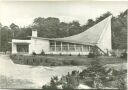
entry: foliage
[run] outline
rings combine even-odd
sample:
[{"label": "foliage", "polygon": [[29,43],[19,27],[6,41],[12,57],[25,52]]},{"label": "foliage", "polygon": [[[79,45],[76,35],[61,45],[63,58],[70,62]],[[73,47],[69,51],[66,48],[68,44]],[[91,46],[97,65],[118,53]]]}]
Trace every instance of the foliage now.
[{"label": "foliage", "polygon": [[41,88],[44,89],[53,89],[51,90],[56,89],[57,89],[57,84],[58,86],[60,82],[59,81],[58,77],[56,76],[52,76],[54,77],[51,77],[50,85],[45,85]]},{"label": "foliage", "polygon": [[[54,87],[56,88],[61,85],[63,89],[77,89],[80,83],[82,83],[96,89],[97,87],[97,89],[101,89],[106,87],[115,88],[126,90],[126,72],[127,74],[126,70],[120,70],[118,71],[111,68],[107,69],[100,64],[98,60],[93,60],[95,61],[92,61],[90,65],[85,69],[80,72],[75,70],[70,73],[72,74],[68,73],[67,75],[63,76],[62,76],[60,80],[57,79],[55,83],[55,79],[54,81],[52,77],[50,83],[50,85],[48,87],[48,88],[51,87],[51,88]],[[44,85],[45,87],[45,89],[47,89],[46,85]],[[113,84],[114,83],[116,84]]]},{"label": "foliage", "polygon": [[106,74],[108,74],[104,71],[106,71],[104,67],[100,64],[98,60],[94,60],[96,61],[92,61],[90,65],[89,65],[87,69],[83,70],[80,74],[80,76],[81,78],[86,79],[86,77],[90,78],[90,80],[87,80],[85,83],[92,87],[97,88],[102,88],[100,87],[104,85],[101,84],[105,81],[106,81]]},{"label": "foliage", "polygon": [[[9,41],[10,43],[12,38],[21,39],[31,39],[27,36],[31,36],[31,30],[33,29],[37,29],[39,38],[40,37],[53,38],[61,37],[65,37],[77,34],[87,30],[89,28],[96,24],[107,17],[113,14],[109,13],[111,12],[107,12],[101,15],[101,16],[96,18],[96,20],[90,19],[85,23],[87,24],[82,25],[77,21],[73,21],[69,23],[64,22],[60,22],[59,18],[51,17],[46,18],[38,17],[34,19],[32,24],[26,27],[20,27],[17,25],[13,23],[9,26],[11,27],[3,26],[4,25],[0,24],[0,43],[1,50],[0,51],[10,51],[11,49],[11,44],[8,43]],[[112,20],[112,48],[115,49],[126,49],[127,45],[126,43],[127,39],[127,29],[126,25],[127,25],[126,13],[124,12],[123,12],[118,15],[119,16],[114,17],[113,15]]]},{"label": "foliage", "polygon": [[127,60],[127,54],[128,53],[124,52],[122,53],[121,54],[121,58],[126,58]]},{"label": "foliage", "polygon": [[45,55],[45,51],[44,53],[43,49],[40,55]]},{"label": "foliage", "polygon": [[88,58],[94,58],[95,57],[94,53],[92,53],[90,52],[88,56]]},{"label": "foliage", "polygon": [[107,64],[111,64],[122,63],[122,62],[126,63],[127,59],[124,60],[124,59],[117,57],[106,57],[108,56],[104,57],[106,56],[94,58],[88,58],[85,56],[79,56],[81,57],[77,56],[72,56],[66,55],[68,56],[64,55],[66,56],[61,55],[63,56],[57,55],[46,55],[48,54],[42,55],[23,55],[17,54],[13,54],[11,55],[10,56],[11,60],[15,63],[20,64],[32,65],[36,65],[51,66],[60,66],[71,65],[75,66],[84,65],[89,65],[91,61],[94,61],[94,59],[98,59],[100,63],[104,65]]},{"label": "foliage", "polygon": [[11,50],[11,44],[8,42],[11,42],[12,34],[10,29],[8,28],[10,27],[4,26],[0,28],[0,51],[5,52],[8,50]]},{"label": "foliage", "polygon": [[127,90],[127,85],[126,76],[122,75],[121,75],[117,77],[116,84],[117,86],[116,87],[120,90]]},{"label": "foliage", "polygon": [[58,66],[71,65],[75,66],[78,65],[82,65],[87,64],[86,61],[78,60],[80,61],[76,60],[68,60],[62,59],[64,60],[59,60],[56,58],[52,58],[45,55],[35,55],[37,54],[33,52],[33,55],[27,56],[29,55],[25,55],[15,54],[10,55],[11,60],[15,63],[20,64],[33,65],[37,65],[52,66]]},{"label": "foliage", "polygon": [[34,52],[32,52],[32,55],[36,55],[36,53]]}]

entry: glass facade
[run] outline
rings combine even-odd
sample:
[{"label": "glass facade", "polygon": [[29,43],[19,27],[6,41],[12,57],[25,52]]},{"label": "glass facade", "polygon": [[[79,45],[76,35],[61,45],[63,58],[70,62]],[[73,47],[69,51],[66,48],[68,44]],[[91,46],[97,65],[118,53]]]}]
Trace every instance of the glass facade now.
[{"label": "glass facade", "polygon": [[91,50],[89,48],[91,47],[88,45],[84,45],[72,43],[65,42],[55,41],[50,41],[50,51],[61,52],[88,52]]},{"label": "glass facade", "polygon": [[69,43],[69,50],[73,52],[75,52],[75,44],[71,43]]},{"label": "glass facade", "polygon": [[61,51],[61,42],[57,41],[56,44],[56,51]]}]

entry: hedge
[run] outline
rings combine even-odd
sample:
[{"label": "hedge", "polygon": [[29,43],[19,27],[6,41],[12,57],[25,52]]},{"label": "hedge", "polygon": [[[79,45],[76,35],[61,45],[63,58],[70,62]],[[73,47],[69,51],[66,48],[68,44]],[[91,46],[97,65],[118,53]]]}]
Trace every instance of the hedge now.
[{"label": "hedge", "polygon": [[77,65],[81,65],[88,64],[86,62],[79,60],[66,60],[62,59],[64,60],[59,60],[56,58],[52,58],[47,56],[35,55],[23,55],[13,54],[11,55],[10,56],[11,60],[15,63],[18,64],[29,65],[33,65],[38,66],[36,65],[50,66],[60,66],[71,65],[75,66]]}]

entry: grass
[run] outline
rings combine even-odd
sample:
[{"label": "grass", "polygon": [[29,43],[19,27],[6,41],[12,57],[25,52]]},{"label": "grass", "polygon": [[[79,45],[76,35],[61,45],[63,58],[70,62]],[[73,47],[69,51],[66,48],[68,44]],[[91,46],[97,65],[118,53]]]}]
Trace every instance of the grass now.
[{"label": "grass", "polygon": [[27,80],[13,79],[11,77],[7,77],[2,75],[0,75],[0,88],[4,88],[2,89],[7,88],[24,88],[22,87],[27,88],[28,88],[29,85],[29,88],[33,88],[33,83]]},{"label": "grass", "polygon": [[123,63],[127,61],[128,60],[117,57],[114,57],[102,56],[95,58],[89,58],[86,56],[68,56],[64,55],[66,56],[52,55],[47,55],[43,56],[39,55],[33,56],[17,55],[11,55],[10,57],[14,63],[21,64],[29,65],[33,65],[37,66],[35,65],[51,66],[64,66],[71,65],[75,66],[82,65],[89,65],[91,61],[96,60],[97,60],[101,63],[100,64],[106,65],[104,64],[112,64],[119,63]]}]

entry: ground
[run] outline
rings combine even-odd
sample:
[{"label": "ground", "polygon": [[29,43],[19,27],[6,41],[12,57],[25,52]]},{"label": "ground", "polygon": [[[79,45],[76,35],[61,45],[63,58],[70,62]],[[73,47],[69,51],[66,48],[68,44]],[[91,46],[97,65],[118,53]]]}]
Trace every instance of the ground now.
[{"label": "ground", "polygon": [[1,55],[0,56],[0,88],[41,88],[44,84],[48,83],[52,75],[56,76],[54,75],[61,76],[67,74],[69,72],[74,71],[72,70],[77,70],[81,71],[83,68],[84,67],[70,66],[65,66],[51,67],[37,66],[33,66],[21,65],[15,64],[10,60],[9,56]]},{"label": "ground", "polygon": [[[32,66],[24,65],[14,64],[10,59],[8,55],[0,55],[0,88],[39,88],[39,90],[42,86],[43,85],[49,82],[51,77],[56,75],[60,77],[61,76],[67,74],[67,73],[72,71],[74,70],[78,70],[80,71],[87,67],[85,66],[58,66],[54,67],[38,66]],[[117,69],[124,68],[126,69],[126,63],[118,63],[116,64],[107,64],[104,66],[108,67],[112,67]]]}]

